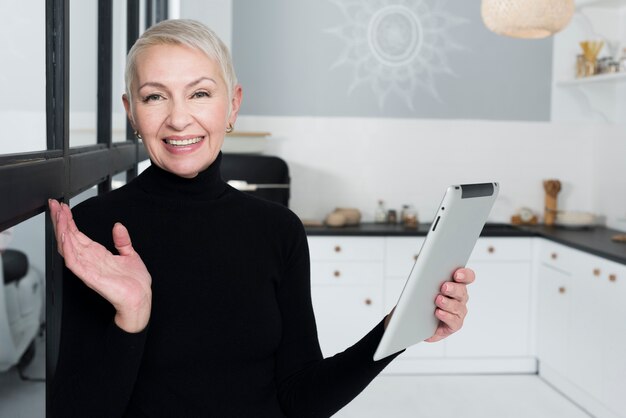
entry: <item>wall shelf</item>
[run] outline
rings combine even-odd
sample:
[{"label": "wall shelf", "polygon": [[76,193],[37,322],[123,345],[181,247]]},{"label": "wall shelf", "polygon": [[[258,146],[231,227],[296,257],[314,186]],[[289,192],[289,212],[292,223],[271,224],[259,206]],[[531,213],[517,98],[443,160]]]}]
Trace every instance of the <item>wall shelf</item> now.
[{"label": "wall shelf", "polygon": [[618,72],[620,73],[605,74],[569,80],[564,80],[556,81],[556,86],[576,86],[589,84],[604,83],[619,83],[626,82],[626,72]]},{"label": "wall shelf", "polygon": [[576,5],[577,9],[580,9],[588,7],[607,8],[617,8],[626,7],[626,0],[577,0]]},{"label": "wall shelf", "polygon": [[553,49],[551,121],[580,123],[589,122],[598,122],[621,125],[626,123],[626,72],[603,74],[575,79],[577,55],[581,54],[580,42],[587,40],[605,40],[605,45],[598,58],[602,58],[612,54],[617,60],[621,54],[620,50],[626,46],[626,0],[576,0],[577,11],[569,25],[554,37]]},{"label": "wall shelf", "polygon": [[271,132],[257,131],[233,131],[233,132],[226,134],[224,142],[221,150],[226,153],[239,153],[256,154],[263,153],[267,145],[267,137],[271,136]]}]

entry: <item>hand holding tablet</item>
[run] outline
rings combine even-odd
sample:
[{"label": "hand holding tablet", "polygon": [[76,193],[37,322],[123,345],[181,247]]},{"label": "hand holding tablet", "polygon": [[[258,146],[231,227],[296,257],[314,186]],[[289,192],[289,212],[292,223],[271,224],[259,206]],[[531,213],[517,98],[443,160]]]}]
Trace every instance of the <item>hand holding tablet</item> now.
[{"label": "hand holding tablet", "polygon": [[[464,268],[490,212],[499,190],[498,183],[481,183],[475,184],[450,186],[447,190],[397,304],[389,320],[384,334],[374,355],[374,360],[379,360],[426,339],[433,342],[443,338],[456,330],[461,324],[453,318],[446,316],[465,307],[449,305],[457,303],[463,306],[467,299],[464,283],[470,283],[474,279],[472,271]],[[450,282],[451,277],[460,284]]]}]

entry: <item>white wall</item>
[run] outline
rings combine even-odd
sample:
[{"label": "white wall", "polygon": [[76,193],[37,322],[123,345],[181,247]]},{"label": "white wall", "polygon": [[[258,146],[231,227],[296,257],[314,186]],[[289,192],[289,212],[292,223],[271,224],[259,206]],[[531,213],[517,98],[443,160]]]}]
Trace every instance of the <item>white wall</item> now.
[{"label": "white wall", "polygon": [[[559,208],[566,210],[596,211],[614,218],[625,208],[614,203],[599,204],[606,196],[606,192],[595,184],[597,180],[620,187],[615,180],[607,180],[607,170],[601,165],[595,170],[594,163],[608,154],[617,161],[625,141],[616,128],[605,126],[605,131],[617,133],[612,137],[615,153],[596,140],[598,133],[596,126],[546,123],[438,120],[266,117],[241,116],[237,122],[237,130],[259,130],[272,132],[266,152],[284,158],[290,166],[292,181],[291,207],[301,218],[321,220],[330,211],[339,206],[358,207],[367,219],[371,220],[377,199],[385,199],[388,207],[398,209],[405,203],[412,204],[417,208],[421,221],[430,222],[447,184],[492,181],[501,182],[501,192],[490,219],[495,222],[507,222],[519,207],[526,205],[542,215],[544,202],[543,179],[559,178],[563,185],[559,198]],[[621,168],[622,177],[626,177],[626,169]]]},{"label": "white wall", "polygon": [[593,127],[594,133],[593,139],[594,145],[593,163],[594,167],[593,179],[594,193],[592,198],[596,212],[607,215],[607,226],[626,231],[626,127],[617,125],[610,126],[604,125],[597,125]]}]

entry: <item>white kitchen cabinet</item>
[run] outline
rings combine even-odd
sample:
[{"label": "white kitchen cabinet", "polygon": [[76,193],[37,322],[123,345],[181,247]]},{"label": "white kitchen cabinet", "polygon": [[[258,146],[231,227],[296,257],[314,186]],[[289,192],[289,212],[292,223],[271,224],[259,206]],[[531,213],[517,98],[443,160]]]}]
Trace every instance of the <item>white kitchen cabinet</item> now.
[{"label": "white kitchen cabinet", "polygon": [[321,348],[325,357],[331,356],[344,350],[355,343],[368,333],[384,317],[381,287],[369,286],[312,286],[312,297]]},{"label": "white kitchen cabinet", "polygon": [[467,265],[476,272],[477,280],[469,289],[468,314],[462,329],[447,339],[447,355],[451,357],[530,357],[529,339],[530,323],[530,260],[525,262],[472,262]]},{"label": "white kitchen cabinet", "polygon": [[[408,349],[386,369],[385,373],[454,373],[477,372],[535,372],[536,363],[529,353],[530,311],[531,238],[480,238],[471,256],[469,266],[476,270],[478,280],[470,286],[470,313],[461,332],[438,343],[420,343]],[[321,346],[325,355],[332,355],[353,344],[383,318],[396,305],[425,237],[315,237],[309,237],[312,277],[312,294]]]},{"label": "white kitchen cabinet", "polygon": [[538,317],[537,331],[538,335],[537,354],[540,360],[540,366],[547,365],[564,374],[567,369],[569,354],[569,345],[567,339],[567,331],[571,297],[573,290],[571,285],[572,277],[570,272],[558,269],[550,265],[540,264],[537,268],[537,273],[539,277],[537,297]]},{"label": "white kitchen cabinet", "polygon": [[446,356],[464,358],[489,357],[530,358],[531,259],[531,238],[496,238],[486,237],[478,240],[467,266],[476,272],[476,282],[469,286],[468,314],[462,330],[446,339]]},{"label": "white kitchen cabinet", "polygon": [[601,356],[603,360],[602,369],[603,382],[601,399],[611,411],[622,417],[626,417],[626,287],[626,265],[603,260],[599,266],[600,272],[598,279],[603,287],[603,297],[597,308],[603,320],[603,327],[606,331],[599,341],[603,348]]},{"label": "white kitchen cabinet", "polygon": [[577,403],[597,417],[626,417],[626,403],[623,398],[626,391],[626,325],[626,309],[624,305],[626,294],[623,277],[626,273],[626,267],[599,257],[542,239],[538,252],[537,278],[538,282],[538,351],[540,375]]},{"label": "white kitchen cabinet", "polygon": [[573,278],[569,319],[569,356],[568,361],[569,365],[566,375],[573,383],[585,389],[594,399],[601,400],[602,396],[602,353],[605,342],[605,335],[608,329],[603,325],[605,321],[603,295],[608,296],[608,288],[601,279],[601,273],[605,261],[591,255],[573,250],[577,256],[573,266]]},{"label": "white kitchen cabinet", "polygon": [[334,236],[330,237],[308,237],[311,259],[311,268],[312,298],[322,352],[327,357],[342,351],[356,342],[366,334],[384,317],[383,304],[383,278],[384,238],[368,237],[345,237]]}]

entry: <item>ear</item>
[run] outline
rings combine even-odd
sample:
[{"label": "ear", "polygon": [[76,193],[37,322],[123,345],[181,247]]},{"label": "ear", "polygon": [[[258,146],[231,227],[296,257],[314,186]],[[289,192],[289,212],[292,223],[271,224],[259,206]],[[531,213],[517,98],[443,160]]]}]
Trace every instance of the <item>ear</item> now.
[{"label": "ear", "polygon": [[238,84],[234,87],[230,107],[230,112],[228,120],[229,123],[234,126],[240,107],[242,100],[242,88],[240,84]]},{"label": "ear", "polygon": [[133,116],[132,113],[132,108],[127,95],[123,93],[122,98],[123,104],[128,118],[131,125],[132,125],[133,129],[136,129]]}]

